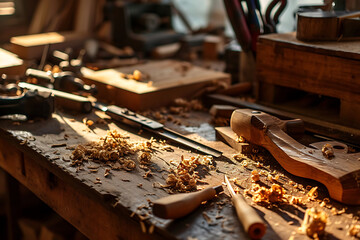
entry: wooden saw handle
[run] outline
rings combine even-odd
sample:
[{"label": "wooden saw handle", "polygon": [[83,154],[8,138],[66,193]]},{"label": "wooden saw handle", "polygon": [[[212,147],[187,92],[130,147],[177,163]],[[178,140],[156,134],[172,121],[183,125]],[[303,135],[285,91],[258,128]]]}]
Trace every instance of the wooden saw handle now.
[{"label": "wooden saw handle", "polygon": [[251,143],[262,146],[268,150],[281,165],[284,169],[294,175],[315,180],[325,185],[327,188],[331,197],[336,200],[347,204],[360,205],[360,160],[359,162],[360,153],[349,154],[345,152],[343,144],[336,142],[330,142],[333,148],[334,153],[334,157],[328,159],[320,149],[326,142],[307,147],[298,142],[285,133],[279,126],[280,120],[265,113],[248,109],[238,109],[233,112],[231,119],[231,128],[238,136],[242,136]]}]

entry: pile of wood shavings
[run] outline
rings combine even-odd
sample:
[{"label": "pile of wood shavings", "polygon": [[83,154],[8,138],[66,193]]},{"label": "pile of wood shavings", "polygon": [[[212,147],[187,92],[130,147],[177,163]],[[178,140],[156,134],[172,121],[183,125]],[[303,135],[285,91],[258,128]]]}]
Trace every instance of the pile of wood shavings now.
[{"label": "pile of wood shavings", "polygon": [[197,173],[196,168],[200,165],[209,166],[212,162],[212,156],[206,156],[200,157],[199,155],[196,157],[192,157],[189,159],[184,159],[184,156],[181,156],[181,161],[176,169],[171,169],[171,173],[168,176],[166,180],[166,185],[161,187],[169,188],[171,192],[189,192],[197,190],[197,182],[199,178],[198,171]]},{"label": "pile of wood shavings", "polygon": [[315,208],[310,208],[312,209],[307,209],[305,213],[304,220],[299,230],[302,233],[306,234],[310,237],[314,239],[320,239],[318,238],[324,235],[328,216],[327,215],[324,211],[319,210]]},{"label": "pile of wood shavings", "polygon": [[288,202],[286,192],[284,188],[277,184],[273,184],[270,188],[263,187],[258,184],[253,184],[252,186],[251,193],[253,197],[252,198],[253,202],[258,203],[268,204],[275,203],[281,203]]},{"label": "pile of wood shavings", "polygon": [[78,145],[72,153],[71,157],[72,161],[72,166],[78,166],[82,165],[84,161],[91,161],[104,162],[111,166],[112,169],[123,169],[127,171],[131,171],[135,169],[136,163],[128,157],[140,151],[144,152],[140,156],[140,164],[145,165],[149,164],[151,157],[150,153],[153,152],[151,148],[155,140],[153,139],[148,141],[136,142],[130,142],[128,135],[118,133],[115,129],[111,131],[108,131],[107,135],[98,142],[93,142],[87,143],[83,145]]}]

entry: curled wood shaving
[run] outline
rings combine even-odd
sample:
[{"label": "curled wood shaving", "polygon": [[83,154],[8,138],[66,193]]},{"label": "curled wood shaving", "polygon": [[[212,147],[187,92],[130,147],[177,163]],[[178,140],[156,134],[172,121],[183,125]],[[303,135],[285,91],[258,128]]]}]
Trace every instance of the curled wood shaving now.
[{"label": "curled wood shaving", "polygon": [[349,229],[348,233],[350,236],[357,237],[359,238],[360,236],[360,224],[353,224],[355,225],[351,225]]},{"label": "curled wood shaving", "polygon": [[115,129],[112,131],[108,131],[107,135],[98,142],[93,142],[87,143],[83,145],[78,145],[72,153],[71,157],[73,166],[78,165],[78,166],[83,164],[83,161],[97,161],[104,162],[111,166],[112,169],[123,169],[127,171],[131,171],[135,169],[136,165],[134,161],[128,158],[130,156],[135,154],[136,152],[140,151],[144,152],[140,156],[140,164],[149,164],[151,156],[150,156],[152,144],[153,140],[142,142],[130,142],[127,135],[118,133]]},{"label": "curled wood shaving", "polygon": [[288,202],[286,193],[285,189],[281,187],[281,186],[277,184],[273,184],[270,188],[262,187],[258,184],[254,184],[252,185],[251,194],[253,195],[252,200],[256,203],[270,204],[271,203],[279,203]]},{"label": "curled wood shaving", "polygon": [[181,161],[176,169],[171,169],[171,173],[168,176],[166,180],[166,186],[163,187],[170,187],[171,191],[180,192],[187,192],[196,191],[197,189],[196,183],[199,178],[198,173],[195,169],[200,165],[207,165],[211,164],[212,158],[211,156],[207,156],[201,157],[199,156],[190,158],[185,160],[184,156],[181,156]]},{"label": "curled wood shaving", "polygon": [[315,239],[319,239],[319,237],[323,236],[325,232],[325,229],[328,217],[326,213],[322,211],[315,208],[310,208],[312,209],[307,209],[305,213],[304,220],[299,230],[303,233],[308,235],[310,237]]}]

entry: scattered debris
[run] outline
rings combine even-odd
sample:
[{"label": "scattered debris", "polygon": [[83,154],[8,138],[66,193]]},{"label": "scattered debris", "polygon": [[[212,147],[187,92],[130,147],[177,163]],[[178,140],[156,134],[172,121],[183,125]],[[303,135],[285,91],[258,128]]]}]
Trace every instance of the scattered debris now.
[{"label": "scattered debris", "polygon": [[171,173],[168,176],[166,180],[167,185],[161,187],[170,188],[172,192],[189,192],[197,190],[197,179],[199,179],[198,173],[195,169],[200,165],[206,166],[212,163],[212,156],[206,156],[200,157],[199,155],[196,157],[192,157],[189,159],[184,159],[184,156],[181,156],[181,161],[176,169],[171,169]]},{"label": "scattered debris", "polygon": [[260,204],[260,203],[264,204],[279,203],[288,202],[286,193],[285,189],[281,187],[281,186],[277,184],[273,184],[270,188],[263,187],[258,184],[253,184],[252,186],[251,193],[253,196],[252,198],[253,202]]},{"label": "scattered debris", "polygon": [[131,171],[135,169],[136,165],[134,161],[128,158],[132,155],[141,150],[144,153],[140,156],[144,156],[140,160],[140,164],[144,164],[150,162],[150,152],[152,152],[151,145],[152,147],[152,141],[138,142],[130,142],[127,135],[118,133],[115,129],[112,131],[108,131],[107,135],[98,142],[93,142],[87,143],[83,145],[78,145],[72,153],[71,158],[73,160],[72,164],[73,166],[77,165],[78,166],[83,164],[83,161],[87,161],[104,162],[108,165],[113,169],[123,169],[127,171]]},{"label": "scattered debris", "polygon": [[360,224],[355,224],[351,225],[348,231],[348,234],[351,236],[355,237],[360,238]]},{"label": "scattered debris", "polygon": [[306,234],[310,237],[315,239],[319,239],[319,237],[323,236],[325,232],[325,228],[327,223],[327,218],[328,218],[327,214],[323,211],[319,210],[315,208],[310,208],[312,209],[307,209],[305,213],[304,220],[300,228],[300,232]]},{"label": "scattered debris", "polygon": [[66,147],[68,145],[66,143],[62,143],[60,144],[53,144],[52,143],[51,148]]}]

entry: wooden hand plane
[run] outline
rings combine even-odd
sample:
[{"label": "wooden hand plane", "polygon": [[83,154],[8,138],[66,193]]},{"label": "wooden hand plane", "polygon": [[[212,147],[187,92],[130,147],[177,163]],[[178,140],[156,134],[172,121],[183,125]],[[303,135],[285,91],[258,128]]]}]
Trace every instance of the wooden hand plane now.
[{"label": "wooden hand plane", "polygon": [[[300,143],[291,137],[285,132],[287,123],[277,118],[262,112],[245,109],[237,109],[232,113],[230,124],[233,132],[225,131],[221,133],[229,136],[223,138],[228,140],[236,134],[243,137],[249,142],[266,148],[274,157],[285,170],[294,175],[315,180],[325,185],[329,192],[330,197],[342,203],[356,205],[360,204],[360,153],[348,154],[348,148],[345,144],[333,141],[316,143],[306,146]],[[332,154],[328,154],[328,149],[324,150],[324,146],[331,148]]]}]

